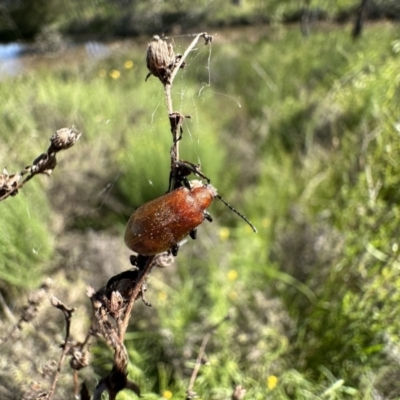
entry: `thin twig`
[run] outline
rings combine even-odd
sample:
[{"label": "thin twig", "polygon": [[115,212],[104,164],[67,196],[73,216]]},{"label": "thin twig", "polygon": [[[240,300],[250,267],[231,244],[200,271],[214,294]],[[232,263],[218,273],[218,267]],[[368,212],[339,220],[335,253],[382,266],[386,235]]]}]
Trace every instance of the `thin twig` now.
[{"label": "thin twig", "polygon": [[[168,113],[170,119],[174,112],[173,108],[171,92],[173,82],[178,71],[185,61],[188,55],[193,49],[201,37],[205,38],[206,45],[212,41],[212,37],[205,32],[203,32],[196,35],[196,36],[180,58],[175,64],[168,80],[164,85],[164,91]],[[174,176],[175,166],[175,162],[179,160],[179,142],[178,137],[181,127],[181,120],[179,123],[174,126],[172,130],[173,140],[173,144],[170,152],[171,154],[171,164],[172,176]]]},{"label": "thin twig", "polygon": [[[79,139],[82,134],[73,127],[70,128],[63,128],[57,131],[50,139],[51,144],[45,153],[42,154],[33,161],[32,165],[26,167],[21,172],[14,174],[8,174],[7,170],[4,168],[2,173],[0,175],[0,201],[17,194],[19,189],[37,174],[43,174],[50,175],[57,164],[56,154],[60,151],[72,147]],[[22,179],[26,174],[26,178]]]},{"label": "thin twig", "polygon": [[193,392],[193,388],[199,371],[204,359],[205,350],[209,340],[218,327],[222,325],[226,321],[229,319],[229,315],[227,315],[219,322],[210,328],[209,332],[207,332],[202,341],[199,351],[191,377],[189,383],[187,391],[187,400],[191,399],[195,397],[195,393]]},{"label": "thin twig", "polygon": [[193,40],[175,66],[172,72],[169,81],[170,79],[171,86],[172,84],[174,79],[179,69],[185,60],[188,55],[193,49],[197,43],[201,36],[205,39],[206,44],[209,44],[212,40],[212,36],[208,35],[206,32],[202,32],[197,35]]},{"label": "thin twig", "polygon": [[142,286],[151,270],[155,256],[149,256],[147,260],[143,270],[139,276],[134,289],[129,299],[129,301],[126,307],[124,317],[121,323],[118,324],[118,334],[119,338],[123,343],[124,336],[129,323],[130,315],[135,301],[141,292]]},{"label": "thin twig", "polygon": [[187,399],[193,398],[193,389],[198,373],[203,362],[203,359],[206,347],[208,342],[212,335],[212,332],[208,332],[204,337],[199,350],[198,356],[195,363],[195,366],[192,373],[188,387],[187,392]]},{"label": "thin twig", "polygon": [[74,370],[73,374],[74,392],[75,398],[78,398],[79,393],[81,389],[79,383],[79,378],[78,371],[76,370]]},{"label": "thin twig", "polygon": [[166,102],[168,114],[169,115],[173,113],[172,99],[171,94],[172,83],[168,83],[164,85],[164,93],[166,100]]},{"label": "thin twig", "polygon": [[70,327],[71,323],[72,315],[75,309],[67,306],[59,300],[53,295],[51,299],[51,304],[62,311],[64,315],[66,324],[66,330],[64,342],[61,347],[63,349],[59,360],[56,372],[54,376],[52,385],[50,390],[47,395],[47,400],[53,399],[54,394],[61,371],[61,368],[66,357],[70,349]]}]

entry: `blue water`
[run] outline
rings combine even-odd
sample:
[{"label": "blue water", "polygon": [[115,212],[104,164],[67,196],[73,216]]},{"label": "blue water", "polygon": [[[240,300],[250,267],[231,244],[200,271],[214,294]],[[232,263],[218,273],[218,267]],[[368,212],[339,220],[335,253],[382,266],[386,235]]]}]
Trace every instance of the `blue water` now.
[{"label": "blue water", "polygon": [[69,54],[82,59],[100,59],[108,56],[111,52],[108,46],[96,41],[90,41],[82,45],[65,47],[67,48],[55,54],[33,54],[34,48],[20,43],[0,44],[0,80],[6,76],[14,76],[24,72],[30,64],[27,65],[25,56],[28,52],[37,60],[45,60],[50,64],[58,59],[61,60]]},{"label": "blue water", "polygon": [[19,58],[23,53],[25,49],[24,45],[16,43],[11,43],[9,44],[0,44],[0,80],[2,75],[15,75],[21,72],[23,66],[19,59]]},{"label": "blue water", "polygon": [[0,61],[12,59],[19,57],[21,55],[25,48],[25,46],[21,44],[17,43],[12,43],[8,44],[0,44]]}]

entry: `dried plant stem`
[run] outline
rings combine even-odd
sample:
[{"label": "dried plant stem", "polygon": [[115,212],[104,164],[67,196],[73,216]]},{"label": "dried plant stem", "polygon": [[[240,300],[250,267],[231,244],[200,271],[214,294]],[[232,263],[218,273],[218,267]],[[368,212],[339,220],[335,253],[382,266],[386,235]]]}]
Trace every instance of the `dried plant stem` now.
[{"label": "dried plant stem", "polygon": [[[57,131],[50,139],[51,144],[46,152],[42,154],[33,161],[32,165],[26,167],[19,173],[9,175],[5,168],[0,175],[0,201],[17,194],[20,188],[37,174],[43,174],[50,175],[57,164],[56,154],[60,151],[72,147],[79,139],[82,134],[73,127],[69,128],[63,128]],[[26,175],[24,179],[21,178]]]},{"label": "dried plant stem", "polygon": [[74,388],[74,392],[75,398],[79,398],[78,397],[80,390],[79,379],[79,375],[77,370],[74,370],[73,375]]},{"label": "dried plant stem", "polygon": [[61,353],[56,372],[54,376],[52,385],[50,390],[47,396],[47,400],[53,399],[54,394],[61,371],[61,368],[66,357],[70,349],[70,327],[71,323],[72,315],[75,309],[67,306],[59,300],[53,295],[51,299],[51,304],[55,307],[59,309],[63,312],[66,324],[66,330],[64,342],[62,345],[62,353]]},{"label": "dried plant stem", "polygon": [[201,36],[204,38],[207,44],[212,41],[212,37],[205,32],[203,32],[196,35],[196,36],[180,58],[174,66],[168,81],[164,86],[164,92],[165,94],[168,113],[169,115],[173,113],[172,99],[171,94],[172,85],[178,71],[185,61],[188,55],[193,49],[197,43]]},{"label": "dried plant stem", "polygon": [[202,341],[199,351],[191,377],[189,383],[187,391],[187,395],[186,400],[192,399],[196,397],[195,393],[193,392],[193,388],[200,368],[203,363],[206,347],[212,335],[216,330],[222,324],[229,319],[229,315],[227,315],[219,322],[210,328],[209,332],[207,332]]},{"label": "dried plant stem", "polygon": [[[138,254],[133,263],[137,268],[111,278],[105,287],[92,294],[92,303],[95,311],[92,326],[94,332],[97,323],[98,331],[114,350],[113,368],[107,376],[101,379],[95,390],[93,400],[100,400],[103,392],[107,391],[110,399],[113,400],[122,389],[129,389],[140,396],[140,389],[135,383],[128,380],[127,368],[129,359],[124,343],[124,339],[135,302],[139,297],[143,297],[143,286],[155,262],[156,256],[147,256]],[[151,75],[157,76],[163,85],[173,141],[170,152],[171,159],[170,191],[175,188],[171,181],[175,183],[179,182],[177,170],[179,166],[179,142],[181,138],[183,121],[185,117],[178,112],[174,112],[171,93],[173,81],[179,68],[183,65],[185,59],[196,44],[200,37],[204,37],[207,45],[213,39],[204,32],[196,36],[185,52],[183,56],[174,56],[172,45],[168,45],[165,41],[155,36],[149,45],[146,58],[147,65],[150,72],[146,79]],[[202,354],[209,338],[208,337],[203,346]],[[124,281],[128,281],[129,285],[125,287]]]},{"label": "dried plant stem", "polygon": [[118,325],[118,335],[121,342],[123,342],[124,336],[129,323],[131,312],[135,301],[141,292],[144,283],[148,275],[151,270],[153,262],[155,256],[149,256],[146,261],[146,263],[143,270],[139,276],[134,289],[129,299],[128,305],[127,305],[124,318]]},{"label": "dried plant stem", "polygon": [[69,346],[65,345],[61,354],[58,364],[56,372],[54,376],[52,385],[47,395],[46,400],[50,400],[53,399],[54,394],[57,384],[61,371],[62,364],[63,364],[65,359],[68,352],[68,347]]},{"label": "dried plant stem", "polygon": [[[193,49],[201,37],[205,38],[206,45],[212,41],[212,37],[205,32],[197,34],[183,54],[176,63],[172,69],[170,77],[164,85],[164,92],[166,100],[167,109],[170,120],[174,113],[171,93],[173,82],[175,78],[178,71],[184,63],[188,55]],[[179,161],[179,141],[181,128],[183,117],[178,123],[174,125],[171,122],[171,127],[173,139],[173,142],[170,153],[171,155],[171,166],[172,176],[176,175],[175,174],[176,162]]]},{"label": "dried plant stem", "polygon": [[201,36],[205,39],[206,44],[208,44],[212,41],[212,37],[205,32],[204,32],[197,34],[197,35],[193,40],[175,66],[171,74],[170,79],[171,85],[179,69],[184,62],[189,53],[193,50],[194,47],[197,43]]},{"label": "dried plant stem", "polygon": [[[174,127],[171,123],[171,131],[173,138],[173,143],[170,151],[171,161],[171,171],[173,171],[173,168],[174,162],[179,160],[179,145],[178,134],[178,130],[176,126]],[[173,112],[172,95],[171,97],[172,81],[174,79],[171,79],[171,83],[168,83],[164,85],[164,91],[166,102],[169,117],[171,118]]]},{"label": "dried plant stem", "polygon": [[169,115],[173,113],[172,99],[171,92],[172,86],[172,82],[164,85],[164,93],[166,101],[167,109]]},{"label": "dried plant stem", "polygon": [[192,373],[188,387],[187,392],[187,399],[189,399],[193,398],[193,388],[199,371],[202,364],[203,359],[206,347],[212,335],[212,332],[208,332],[204,337],[200,347],[198,356],[195,363],[195,366]]}]

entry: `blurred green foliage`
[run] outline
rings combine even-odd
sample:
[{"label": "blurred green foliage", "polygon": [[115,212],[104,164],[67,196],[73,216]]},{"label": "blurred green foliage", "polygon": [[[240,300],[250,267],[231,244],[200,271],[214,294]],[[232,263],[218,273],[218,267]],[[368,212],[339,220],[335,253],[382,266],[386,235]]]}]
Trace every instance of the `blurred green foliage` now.
[{"label": "blurred green foliage", "polygon": [[[252,25],[260,23],[300,22],[306,9],[311,22],[319,20],[334,20],[347,21],[352,20],[358,1],[350,0],[323,1],[319,0],[243,0],[239,1],[225,0],[207,0],[197,1],[195,5],[190,0],[166,1],[122,0],[99,0],[94,8],[91,1],[69,0],[65,4],[68,12],[60,15],[58,19],[60,27],[66,32],[72,34],[92,33],[107,35],[113,34],[124,36],[128,36],[146,33],[162,32],[169,33],[175,29],[201,29],[206,26],[211,27],[237,26]],[[400,13],[400,9],[396,1],[390,0],[369,0],[369,14],[371,18],[384,18],[397,19]]]},{"label": "blurred green foliage", "polygon": [[36,287],[42,279],[49,258],[52,254],[52,233],[50,229],[49,206],[43,187],[33,182],[28,193],[20,194],[3,202],[1,206],[2,222],[0,226],[0,245],[2,257],[0,263],[0,290],[4,294],[16,296],[18,290]]},{"label": "blurred green foliage", "polygon": [[[122,37],[161,32],[169,34],[182,30],[217,27],[253,25],[262,23],[277,24],[284,22],[301,22],[307,19],[311,25],[316,21],[326,20],[343,22],[353,20],[355,11],[361,1],[349,0],[323,1],[319,0],[212,0],[197,1],[194,8],[193,2],[186,0],[175,1],[119,0],[62,0],[17,0],[2,2],[0,10],[0,39],[4,41],[37,39],[39,47],[44,38],[43,32],[52,32],[54,41],[61,34],[72,35],[81,39],[82,35],[94,37]],[[368,15],[370,19],[399,19],[400,7],[397,1],[390,0],[369,0]],[[306,32],[310,28],[304,26]]]},{"label": "blurred green foliage", "polygon": [[[245,119],[238,134],[244,142],[253,144],[253,163],[242,163],[239,170],[255,168],[243,175],[252,176],[253,188],[245,192],[247,213],[260,229],[260,236],[254,237],[243,227],[240,232],[230,228],[234,248],[207,250],[207,256],[199,251],[182,255],[179,262],[183,269],[175,290],[161,289],[160,296],[168,298],[165,309],[157,307],[161,336],[168,331],[168,345],[162,336],[159,343],[168,354],[164,362],[170,364],[185,357],[184,343],[201,343],[201,334],[193,326],[209,320],[209,327],[233,309],[235,314],[214,335],[212,348],[208,353],[210,363],[198,380],[197,391],[202,398],[226,398],[232,385],[239,382],[249,389],[250,398],[370,398],[373,385],[394,398],[399,394],[386,370],[388,364],[396,370],[395,352],[398,345],[397,324],[398,261],[396,185],[399,165],[393,157],[398,146],[397,108],[399,104],[396,66],[398,62],[398,39],[394,28],[380,26],[367,31],[365,41],[354,43],[344,31],[318,32],[305,40],[294,30],[275,32],[250,48],[239,41],[233,46],[214,49],[212,69],[212,89],[240,101],[240,113]],[[232,137],[232,116],[220,138],[228,147]],[[180,397],[176,384],[186,369],[181,365],[169,388]],[[218,241],[218,232],[209,227],[207,242]],[[196,347],[190,347],[189,359],[194,359]],[[275,295],[282,303],[273,304],[272,299]]]},{"label": "blurred green foliage", "polygon": [[6,41],[19,40],[23,39],[28,40],[33,38],[39,33],[58,19],[65,9],[63,3],[55,0],[16,0],[14,1],[2,1],[0,8],[0,35],[1,41]]},{"label": "blurred green foliage", "polygon": [[[256,38],[241,37],[230,43],[218,44],[218,36],[210,49],[201,47],[188,60],[188,69],[179,73],[174,92],[174,106],[190,118],[185,121],[181,158],[199,163],[226,200],[249,217],[259,230],[257,235],[218,202],[210,208],[215,222],[200,226],[198,240],[184,245],[173,267],[154,271],[148,284],[152,308],[138,307],[127,342],[131,359],[130,378],[139,384],[146,399],[183,398],[203,336],[229,315],[214,331],[206,351],[207,364],[202,366],[194,389],[202,399],[228,399],[237,383],[246,387],[248,399],[373,399],[372,392],[388,398],[400,398],[397,382],[399,341],[398,311],[400,282],[398,230],[399,206],[399,74],[400,40],[397,26],[382,24],[368,27],[361,41],[353,42],[347,28],[322,27],[305,39],[296,28],[275,27]],[[70,65],[38,71],[2,81],[0,132],[9,150],[2,153],[3,165],[16,145],[15,132],[19,138],[18,157],[12,158],[13,167],[20,158],[31,160],[43,145],[32,138],[44,139],[49,131],[75,123],[84,133],[82,140],[52,179],[60,179],[73,164],[74,151],[78,160],[77,175],[83,175],[80,192],[70,194],[60,189],[65,214],[69,203],[77,207],[90,198],[89,213],[65,215],[70,221],[65,227],[84,229],[94,227],[121,235],[122,226],[132,208],[165,192],[168,184],[169,129],[161,85],[153,76],[146,84],[143,52],[132,51],[84,65]],[[56,218],[54,191],[47,192],[30,183],[22,190],[29,201],[22,194],[1,204],[5,216],[0,237],[4,260],[0,267],[1,290],[18,285],[31,274],[32,262],[40,268],[49,261],[55,229],[47,222]],[[95,176],[101,188],[113,181],[107,205],[90,185]],[[108,368],[106,352],[99,346],[96,369]],[[128,393],[120,393],[119,399],[135,398]]]}]

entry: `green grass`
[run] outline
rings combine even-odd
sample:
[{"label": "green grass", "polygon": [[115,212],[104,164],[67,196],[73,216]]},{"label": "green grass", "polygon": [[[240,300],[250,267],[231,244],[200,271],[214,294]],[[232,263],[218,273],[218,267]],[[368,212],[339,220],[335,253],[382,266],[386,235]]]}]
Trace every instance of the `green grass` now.
[{"label": "green grass", "polygon": [[0,264],[0,288],[3,293],[17,295],[17,289],[36,287],[42,278],[49,258],[52,254],[53,242],[53,236],[50,229],[49,216],[46,210],[49,206],[43,188],[33,182],[28,189],[14,198],[10,198],[2,203],[2,221],[0,231],[0,245],[2,257]]},{"label": "green grass", "polygon": [[[227,316],[231,317],[216,329],[207,347],[207,364],[202,367],[194,389],[202,399],[228,399],[236,383],[245,386],[251,399],[371,399],[373,387],[383,396],[400,397],[395,378],[398,369],[395,358],[399,342],[399,298],[398,226],[399,210],[398,111],[400,97],[398,73],[399,52],[397,27],[383,24],[369,27],[361,41],[353,42],[346,27],[323,29],[304,39],[297,29],[274,29],[250,46],[246,38],[225,45],[213,41],[210,66],[206,47],[193,55],[174,88],[174,106],[190,118],[185,123],[181,157],[200,164],[222,195],[256,224],[260,232],[255,236],[246,224],[217,201],[209,208],[215,222],[201,225],[198,239],[183,245],[174,267],[154,271],[148,283],[148,297],[154,308],[138,307],[127,342],[131,359],[130,378],[139,383],[146,399],[159,399],[172,393],[174,399],[182,399],[202,340],[211,327]],[[85,133],[80,142],[62,156],[52,178],[68,187],[78,185],[74,191],[47,192],[40,177],[29,183],[17,197],[1,204],[4,214],[0,242],[5,249],[0,270],[1,288],[20,287],[32,271],[32,263],[42,270],[52,259],[52,247],[64,235],[93,228],[122,237],[122,227],[132,208],[165,192],[168,182],[170,136],[161,86],[153,77],[145,84],[144,53],[133,51],[91,64],[32,73],[2,81],[0,133],[9,150],[2,154],[2,160],[16,170],[44,150],[49,132],[66,125],[74,124]],[[98,348],[96,370],[100,375],[110,360]],[[53,227],[58,215],[63,214],[65,230]],[[112,182],[106,202],[98,193]],[[128,399],[135,397],[124,392],[117,398]],[[124,68],[131,59],[135,67]],[[17,266],[21,279],[15,280]]]}]

